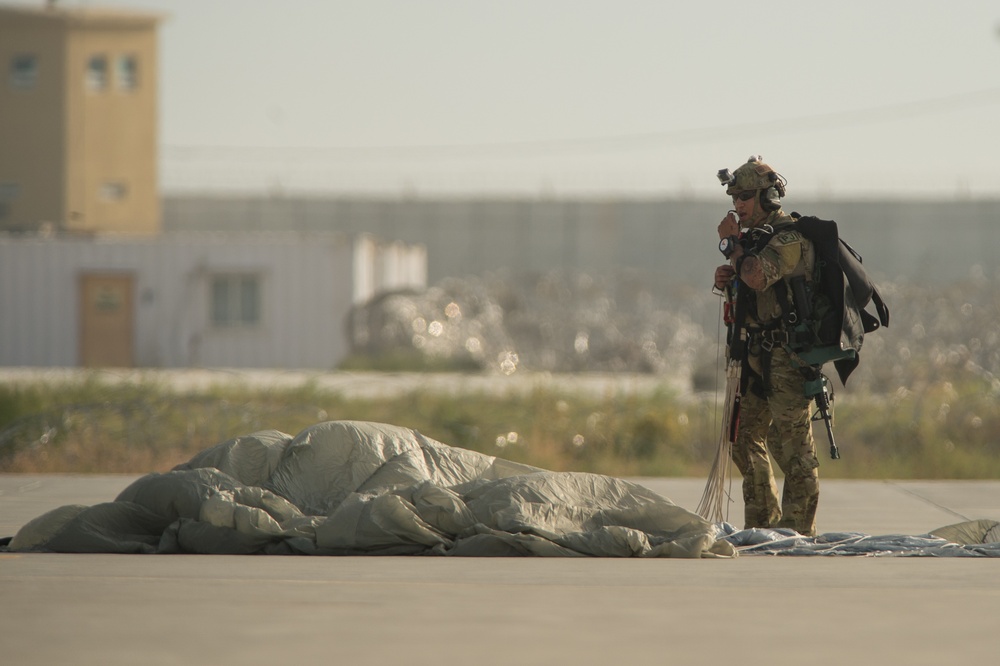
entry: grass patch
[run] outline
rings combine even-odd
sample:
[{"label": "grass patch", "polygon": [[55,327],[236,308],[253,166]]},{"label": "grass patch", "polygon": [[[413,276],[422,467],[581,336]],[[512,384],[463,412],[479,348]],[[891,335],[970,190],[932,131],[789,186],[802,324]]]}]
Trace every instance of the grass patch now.
[{"label": "grass patch", "polygon": [[[596,396],[542,387],[525,393],[452,395],[426,390],[379,398],[353,397],[307,384],[291,389],[245,386],[179,394],[152,381],[124,386],[89,378],[84,382],[0,387],[0,472],[131,473],[166,471],[200,451],[232,437],[273,428],[293,435],[309,425],[326,420],[378,421],[413,428],[441,442],[553,470],[597,472],[619,476],[706,476],[715,451],[719,410],[713,397],[698,399],[665,391]],[[820,424],[814,430],[822,466],[821,475],[827,478],[1000,478],[1000,447],[993,433],[1000,432],[1000,406],[989,388],[973,380],[961,385],[939,380],[888,395],[848,395],[836,401],[835,430],[843,459],[828,461],[826,435]]]}]

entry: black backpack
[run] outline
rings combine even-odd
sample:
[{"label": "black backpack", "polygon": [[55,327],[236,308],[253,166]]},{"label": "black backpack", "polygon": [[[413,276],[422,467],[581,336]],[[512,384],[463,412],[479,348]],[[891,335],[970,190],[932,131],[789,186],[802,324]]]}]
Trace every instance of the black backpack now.
[{"label": "black backpack", "polygon": [[[795,310],[808,310],[804,317],[798,312],[785,312],[786,326],[797,333],[792,349],[810,365],[821,365],[832,360],[842,382],[846,384],[848,377],[859,364],[859,354],[865,335],[889,324],[889,311],[876,286],[868,277],[859,254],[839,236],[837,225],[834,221],[791,213],[795,221],[775,229],[788,228],[795,229],[814,244],[816,264],[812,282],[805,282],[805,293],[795,293],[791,301],[802,305]],[[870,313],[867,309],[869,305],[874,305],[875,314]],[[787,303],[789,299],[782,297],[780,302]]]}]

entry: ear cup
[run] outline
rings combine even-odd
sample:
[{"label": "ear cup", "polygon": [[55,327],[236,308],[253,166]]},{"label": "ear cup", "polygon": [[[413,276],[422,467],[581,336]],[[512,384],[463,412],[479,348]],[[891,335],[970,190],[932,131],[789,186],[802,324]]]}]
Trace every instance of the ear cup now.
[{"label": "ear cup", "polygon": [[780,196],[777,188],[772,186],[761,191],[760,198],[760,203],[764,211],[771,212],[780,209]]}]

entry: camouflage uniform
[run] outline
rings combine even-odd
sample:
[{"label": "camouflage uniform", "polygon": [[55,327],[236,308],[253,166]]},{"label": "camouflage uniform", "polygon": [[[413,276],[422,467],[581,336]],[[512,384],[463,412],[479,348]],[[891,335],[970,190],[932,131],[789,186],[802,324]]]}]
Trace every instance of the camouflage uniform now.
[{"label": "camouflage uniform", "polygon": [[[771,351],[769,362],[758,331],[777,328],[781,322],[782,310],[775,284],[794,275],[811,274],[815,258],[813,244],[793,229],[780,227],[793,220],[779,208],[754,228],[770,225],[779,229],[756,254],[766,279],[765,288],[754,291],[744,325],[749,334],[743,373],[750,381],[742,399],[738,434],[732,450],[732,458],[743,477],[743,495],[745,507],[745,527],[789,527],[804,535],[816,535],[815,520],[819,495],[817,454],[811,430],[811,400],[805,396],[805,379],[790,354],[777,343]],[[771,168],[753,160],[739,170],[727,193],[736,194],[742,190],[763,189],[760,180]],[[785,476],[783,492],[779,500],[771,463],[772,456]],[[750,287],[742,285],[745,294]],[[790,298],[790,288],[785,295]]]},{"label": "camouflage uniform", "polygon": [[[765,399],[751,389],[742,400],[738,435],[732,451],[733,460],[743,476],[743,496],[745,507],[745,527],[789,527],[804,535],[816,535],[815,521],[819,492],[816,449],[811,433],[810,400],[804,396],[802,376],[781,348],[775,348],[771,362],[771,392]],[[785,476],[780,506],[770,460],[772,455]]]}]

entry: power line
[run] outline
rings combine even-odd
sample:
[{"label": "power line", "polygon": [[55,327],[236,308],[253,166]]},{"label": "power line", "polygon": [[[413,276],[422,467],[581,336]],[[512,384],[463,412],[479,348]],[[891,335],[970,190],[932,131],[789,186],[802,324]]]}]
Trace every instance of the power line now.
[{"label": "power line", "polygon": [[726,141],[740,136],[798,132],[809,130],[824,131],[950,112],[1000,103],[1000,87],[940,97],[867,108],[731,125],[593,137],[453,144],[341,146],[245,146],[226,145],[204,146],[166,144],[162,147],[168,159],[217,158],[228,157],[269,159],[405,158],[422,159],[465,157],[472,153],[477,157],[544,155],[572,152],[611,152]]}]

